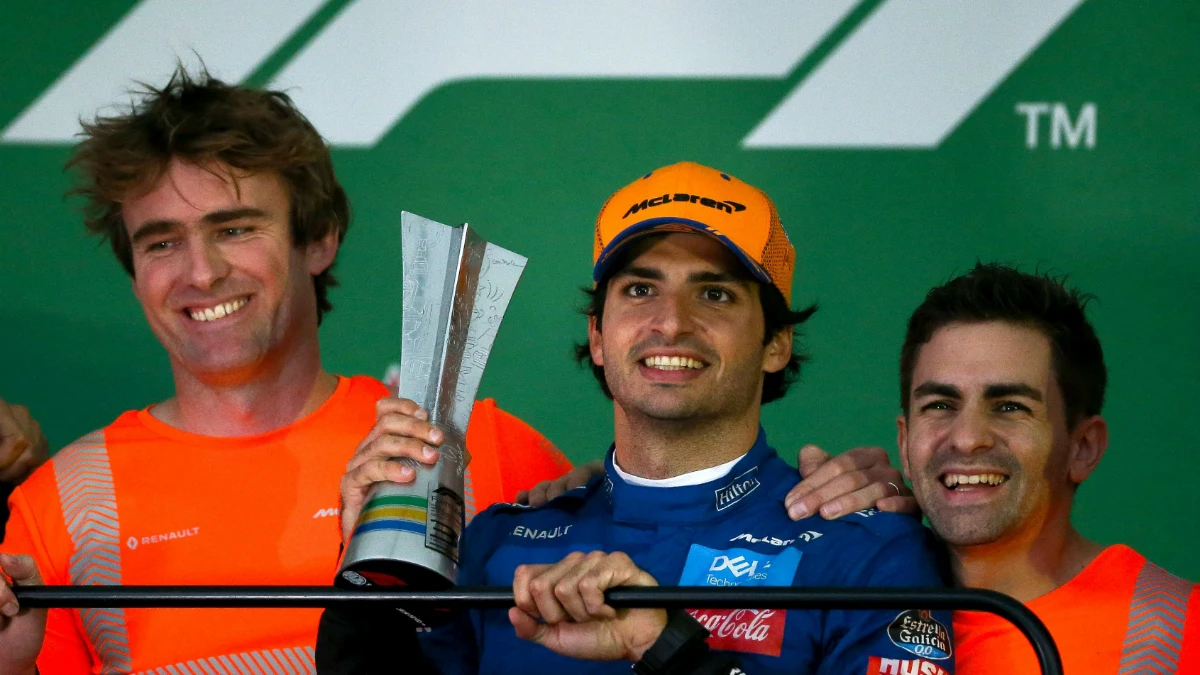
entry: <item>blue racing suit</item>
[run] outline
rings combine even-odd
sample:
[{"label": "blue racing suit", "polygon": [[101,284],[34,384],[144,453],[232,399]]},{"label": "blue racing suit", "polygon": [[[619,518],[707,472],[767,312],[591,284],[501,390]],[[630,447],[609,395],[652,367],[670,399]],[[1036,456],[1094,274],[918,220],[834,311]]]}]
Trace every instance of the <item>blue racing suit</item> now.
[{"label": "blue racing suit", "polygon": [[[724,478],[701,485],[668,488],[637,486],[625,482],[615,473],[611,448],[606,459],[606,474],[537,508],[497,504],[475,518],[464,533],[458,585],[511,585],[517,565],[557,562],[573,551],[622,551],[664,586],[941,586],[937,542],[916,518],[869,510],[853,513],[833,522],[811,517],[794,523],[787,514],[782,500],[799,475],[770,448],[761,429],[753,447]],[[710,646],[736,654],[747,673],[881,674],[942,675],[953,672],[950,612],[845,610],[711,610],[699,608],[688,611],[711,631]],[[629,673],[630,663],[571,660],[516,636],[504,610],[477,610],[463,613],[455,623],[421,636],[422,651],[445,673]]]}]

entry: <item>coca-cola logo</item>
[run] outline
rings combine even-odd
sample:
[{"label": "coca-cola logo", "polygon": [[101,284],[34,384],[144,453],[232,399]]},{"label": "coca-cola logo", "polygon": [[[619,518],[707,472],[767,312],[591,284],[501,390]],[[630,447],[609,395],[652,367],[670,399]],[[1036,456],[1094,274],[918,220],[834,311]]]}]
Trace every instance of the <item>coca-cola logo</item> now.
[{"label": "coca-cola logo", "polygon": [[768,609],[737,609],[733,610],[688,610],[690,614],[710,632],[708,643],[713,649],[728,650],[774,656],[780,656],[786,620],[786,612]]}]

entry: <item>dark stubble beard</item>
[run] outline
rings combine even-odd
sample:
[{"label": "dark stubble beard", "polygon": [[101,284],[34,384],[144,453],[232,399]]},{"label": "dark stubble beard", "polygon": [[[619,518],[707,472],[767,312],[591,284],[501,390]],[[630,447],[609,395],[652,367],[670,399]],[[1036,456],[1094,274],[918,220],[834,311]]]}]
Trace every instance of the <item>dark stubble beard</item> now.
[{"label": "dark stubble beard", "polygon": [[[933,459],[914,482],[914,493],[934,531],[950,546],[973,546],[992,543],[1001,539],[1027,517],[1032,508],[1026,501],[1028,486],[1019,463],[1007,451],[997,450],[977,458],[986,461],[986,467],[991,470],[998,469],[1010,477],[1002,486],[1004,492],[1000,501],[993,500],[989,503],[969,506],[952,506],[946,503],[947,490],[938,478],[945,467],[952,464],[970,471],[970,464],[964,464],[960,457],[949,453]],[[985,465],[980,461],[981,472]]]},{"label": "dark stubble beard", "polygon": [[[694,422],[715,419],[739,412],[744,402],[752,401],[761,391],[761,371],[757,369],[762,359],[761,353],[751,357],[754,361],[748,364],[725,364],[733,367],[725,372],[746,373],[746,377],[737,377],[735,381],[728,381],[708,396],[703,396],[694,391],[687,401],[665,406],[655,405],[649,401],[623,400],[624,386],[622,380],[634,381],[637,376],[638,363],[634,362],[624,371],[613,374],[606,371],[609,386],[619,404],[628,411],[635,411],[647,418],[663,422]],[[720,363],[718,355],[711,347],[696,340],[684,340],[673,342],[652,338],[635,346],[631,353],[642,353],[649,348],[670,346],[687,348],[696,352],[710,364],[708,368],[717,368]]]}]

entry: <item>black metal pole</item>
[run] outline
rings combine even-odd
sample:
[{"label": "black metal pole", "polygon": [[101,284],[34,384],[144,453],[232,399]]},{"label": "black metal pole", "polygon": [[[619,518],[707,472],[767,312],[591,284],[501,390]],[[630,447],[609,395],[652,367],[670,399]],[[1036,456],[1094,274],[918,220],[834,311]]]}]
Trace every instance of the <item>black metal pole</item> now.
[{"label": "black metal pole", "polygon": [[[732,609],[749,607],[779,609],[949,609],[983,611],[999,615],[1014,624],[1032,644],[1043,675],[1063,675],[1059,651],[1045,626],[1029,609],[1009,596],[987,590],[931,588],[651,587],[617,587],[606,592],[607,602],[615,608],[691,608]],[[505,609],[515,604],[511,587],[461,587],[439,592],[396,590],[349,591],[326,587],[278,586],[20,586],[13,589],[24,607],[89,608],[196,608],[229,607],[266,608],[303,608],[374,604],[401,606],[433,606],[454,609]]]}]

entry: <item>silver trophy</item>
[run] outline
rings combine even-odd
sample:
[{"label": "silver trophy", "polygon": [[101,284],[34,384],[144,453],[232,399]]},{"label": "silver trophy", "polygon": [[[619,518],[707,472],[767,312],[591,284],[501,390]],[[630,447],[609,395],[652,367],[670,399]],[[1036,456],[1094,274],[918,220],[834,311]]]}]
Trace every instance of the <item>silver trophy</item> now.
[{"label": "silver trophy", "polygon": [[[436,466],[427,469],[413,460],[401,459],[415,470],[416,480],[410,484],[381,483],[373,488],[355,526],[338,577],[338,585],[345,587],[404,586],[425,591],[450,588],[457,578],[459,540],[464,526],[464,474],[470,459],[465,442],[466,430],[483,371],[503,315],[526,263],[524,257],[483,240],[467,225],[452,227],[405,212],[402,217],[403,307],[400,397],[416,401],[445,434]],[[404,612],[424,627],[437,622],[449,615],[435,612]]]}]

